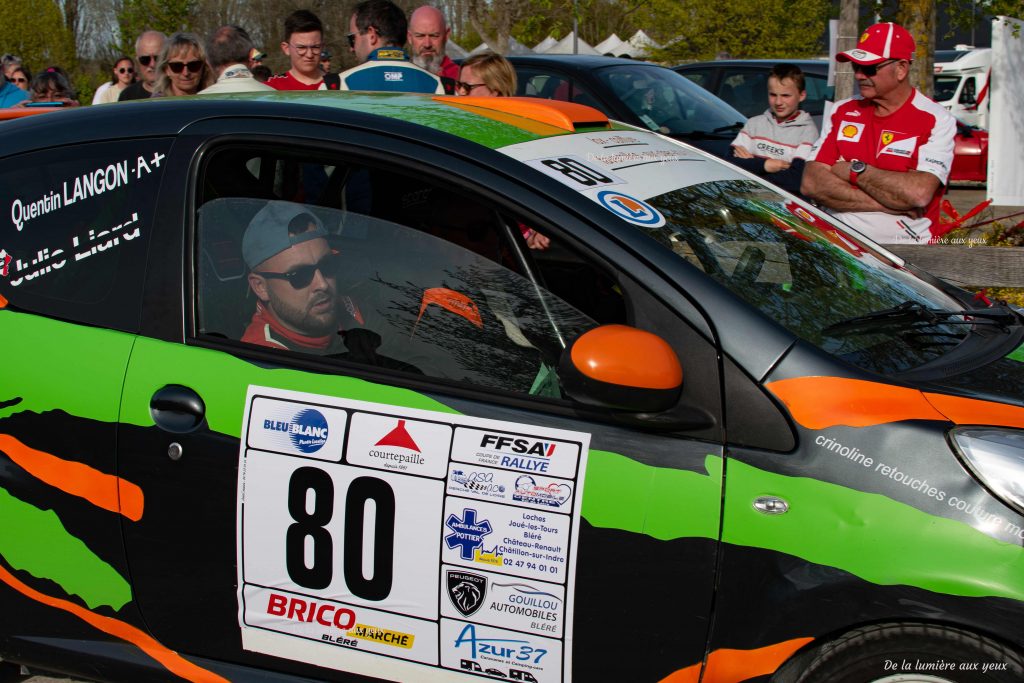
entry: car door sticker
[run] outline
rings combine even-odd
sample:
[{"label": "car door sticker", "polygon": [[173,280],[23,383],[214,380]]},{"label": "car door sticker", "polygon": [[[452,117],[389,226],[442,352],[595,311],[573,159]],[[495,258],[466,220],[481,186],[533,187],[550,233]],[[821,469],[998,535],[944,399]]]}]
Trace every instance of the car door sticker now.
[{"label": "car door sticker", "polygon": [[238,604],[243,646],[248,650],[336,669],[403,680],[447,680],[479,674],[540,683],[569,681],[576,554],[590,434],[259,387],[250,385],[243,419],[238,488]]}]

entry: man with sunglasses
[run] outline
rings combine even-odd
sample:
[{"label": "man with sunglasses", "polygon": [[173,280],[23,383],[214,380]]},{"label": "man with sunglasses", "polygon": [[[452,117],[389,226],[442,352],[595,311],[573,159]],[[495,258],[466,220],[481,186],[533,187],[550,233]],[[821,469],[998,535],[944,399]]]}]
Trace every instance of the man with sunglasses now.
[{"label": "man with sunglasses", "polygon": [[320,219],[305,206],[285,201],[270,201],[250,221],[242,240],[243,258],[250,270],[248,282],[257,299],[256,312],[240,340],[251,344],[318,354],[332,354],[346,351],[340,331],[362,326],[362,315],[349,297],[339,297],[336,288],[337,257],[328,244],[326,231]]},{"label": "man with sunglasses", "polygon": [[365,0],[357,4],[350,20],[348,43],[360,64],[340,74],[341,90],[379,91],[445,94],[444,86],[438,77],[412,63],[403,48],[407,35],[408,26],[404,12],[390,0]]},{"label": "man with sunglasses", "polygon": [[158,31],[149,30],[142,33],[135,42],[135,52],[138,65],[138,74],[142,79],[128,86],[121,91],[118,101],[125,101],[143,99],[147,99],[151,97],[158,77],[157,64],[166,39],[165,35]]},{"label": "man with sunglasses", "polygon": [[893,23],[879,23],[867,28],[854,49],[838,54],[837,61],[851,61],[862,99],[847,99],[836,104],[809,156],[802,180],[801,191],[858,231],[880,243],[928,243],[943,234],[939,221],[939,206],[953,158],[955,119],[942,107],[916,90],[908,80],[916,46],[914,40],[903,27]]}]

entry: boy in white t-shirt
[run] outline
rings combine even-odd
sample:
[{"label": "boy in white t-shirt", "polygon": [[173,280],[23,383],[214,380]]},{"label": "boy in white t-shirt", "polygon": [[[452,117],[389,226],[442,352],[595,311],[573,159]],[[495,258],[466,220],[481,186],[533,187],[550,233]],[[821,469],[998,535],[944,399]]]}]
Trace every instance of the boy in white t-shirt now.
[{"label": "boy in white t-shirt", "polygon": [[809,114],[798,109],[806,97],[804,73],[797,66],[783,63],[773,66],[768,79],[768,94],[769,106],[764,114],[750,118],[732,143],[735,164],[762,177],[794,194],[798,194],[805,160],[818,136],[818,130]]}]

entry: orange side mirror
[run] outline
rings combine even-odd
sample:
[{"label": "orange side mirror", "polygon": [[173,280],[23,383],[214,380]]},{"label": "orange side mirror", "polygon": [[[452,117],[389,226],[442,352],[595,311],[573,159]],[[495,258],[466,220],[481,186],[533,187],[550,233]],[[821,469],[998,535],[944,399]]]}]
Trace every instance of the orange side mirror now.
[{"label": "orange side mirror", "polygon": [[592,329],[577,338],[573,344],[563,352],[559,367],[559,378],[566,393],[579,403],[632,412],[659,412],[671,409],[677,404],[682,390],[683,371],[677,356],[668,343],[655,334],[624,325],[607,325]]}]

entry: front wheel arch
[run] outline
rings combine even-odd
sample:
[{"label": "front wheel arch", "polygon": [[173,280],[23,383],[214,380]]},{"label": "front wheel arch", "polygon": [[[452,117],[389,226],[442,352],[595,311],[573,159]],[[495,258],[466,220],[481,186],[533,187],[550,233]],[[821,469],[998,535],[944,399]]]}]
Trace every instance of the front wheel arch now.
[{"label": "front wheel arch", "polygon": [[[988,636],[945,624],[913,622],[875,624],[858,627],[830,639],[816,641],[796,653],[773,674],[771,683],[871,683],[910,674],[918,674],[953,683],[1017,683],[1024,679],[1024,658],[1019,651]],[[941,669],[932,664],[944,664]]]}]

